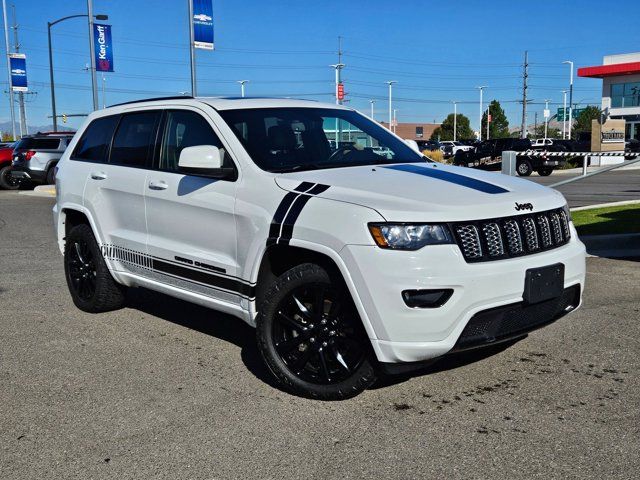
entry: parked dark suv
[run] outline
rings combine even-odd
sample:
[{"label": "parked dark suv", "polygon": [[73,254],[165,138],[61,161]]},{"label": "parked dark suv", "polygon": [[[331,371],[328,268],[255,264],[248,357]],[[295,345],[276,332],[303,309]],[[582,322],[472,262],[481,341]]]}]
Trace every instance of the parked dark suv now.
[{"label": "parked dark suv", "polygon": [[55,179],[55,167],[73,137],[73,133],[49,133],[23,137],[16,145],[13,153],[13,157],[11,175],[20,181],[29,181],[41,184],[53,184]]}]

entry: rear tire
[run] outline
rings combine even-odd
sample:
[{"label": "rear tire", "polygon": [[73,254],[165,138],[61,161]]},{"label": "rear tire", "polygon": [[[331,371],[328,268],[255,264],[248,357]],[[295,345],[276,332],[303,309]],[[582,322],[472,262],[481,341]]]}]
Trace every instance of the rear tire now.
[{"label": "rear tire", "polygon": [[537,172],[540,176],[550,176],[553,171],[553,167],[542,167],[538,169]]},{"label": "rear tire", "polygon": [[53,165],[48,169],[45,183],[49,185],[51,185],[55,184],[55,175],[56,165]]},{"label": "rear tire", "polygon": [[517,163],[516,169],[519,176],[530,176],[533,170],[532,171],[532,166],[529,160],[525,159],[523,159]]},{"label": "rear tire", "polygon": [[17,190],[20,186],[20,182],[13,179],[10,174],[11,170],[10,164],[0,168],[0,188],[7,190]]},{"label": "rear tire", "polygon": [[279,277],[265,296],[260,306],[256,330],[258,346],[266,365],[279,382],[287,389],[301,396],[325,400],[339,400],[356,396],[376,381],[376,376],[371,346],[359,316],[347,289],[341,279],[331,278],[325,269],[316,264],[306,263],[292,268]]},{"label": "rear tire", "polygon": [[64,259],[66,280],[74,304],[81,310],[92,313],[104,312],[121,308],[125,299],[125,287],[115,282],[104,260],[91,228],[86,224],[81,224],[72,228],[66,238]]}]

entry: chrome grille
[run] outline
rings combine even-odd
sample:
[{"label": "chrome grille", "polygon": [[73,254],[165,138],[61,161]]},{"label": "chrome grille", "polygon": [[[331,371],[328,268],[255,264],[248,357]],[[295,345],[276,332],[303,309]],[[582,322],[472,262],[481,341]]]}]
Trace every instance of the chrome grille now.
[{"label": "chrome grille", "polygon": [[502,237],[500,230],[500,228],[497,223],[487,223],[482,226],[482,230],[486,241],[487,247],[488,252],[491,257],[496,257],[504,255],[504,249]]},{"label": "chrome grille", "polygon": [[453,223],[451,226],[458,244],[467,262],[474,262],[494,260],[531,254],[559,247],[567,243],[570,239],[570,220],[566,212],[562,208],[533,214],[528,214],[502,218]]},{"label": "chrome grille", "polygon": [[508,249],[510,254],[515,254],[515,255],[523,253],[523,246],[522,237],[518,223],[514,219],[509,219],[504,222],[504,227],[506,235]]},{"label": "chrome grille", "polygon": [[462,250],[465,257],[472,260],[482,258],[482,248],[478,231],[475,225],[459,225],[455,228],[460,247]]}]

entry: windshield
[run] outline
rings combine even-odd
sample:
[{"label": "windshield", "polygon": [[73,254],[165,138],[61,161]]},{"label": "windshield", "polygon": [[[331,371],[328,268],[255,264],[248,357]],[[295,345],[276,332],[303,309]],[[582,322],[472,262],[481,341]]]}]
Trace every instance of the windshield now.
[{"label": "windshield", "polygon": [[384,128],[355,111],[326,108],[266,108],[229,110],[219,112],[241,141],[255,163],[262,169],[272,172],[282,172],[391,163],[424,162],[426,158],[395,137]]}]

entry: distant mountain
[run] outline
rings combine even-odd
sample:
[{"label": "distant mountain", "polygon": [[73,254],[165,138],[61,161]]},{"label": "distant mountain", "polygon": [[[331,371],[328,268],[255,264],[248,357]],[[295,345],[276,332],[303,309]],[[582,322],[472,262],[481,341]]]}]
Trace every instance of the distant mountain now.
[{"label": "distant mountain", "polygon": [[[38,132],[44,132],[53,131],[53,124],[45,125],[35,126],[29,125],[28,130],[29,134],[34,134]],[[0,122],[0,132],[5,133],[11,133],[12,131],[11,121],[5,122]],[[73,131],[74,129],[64,126],[58,125],[58,131]],[[19,135],[19,125],[17,122],[16,125],[17,132]]]}]

